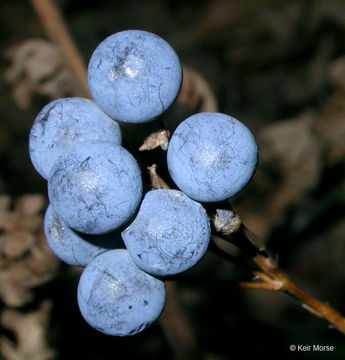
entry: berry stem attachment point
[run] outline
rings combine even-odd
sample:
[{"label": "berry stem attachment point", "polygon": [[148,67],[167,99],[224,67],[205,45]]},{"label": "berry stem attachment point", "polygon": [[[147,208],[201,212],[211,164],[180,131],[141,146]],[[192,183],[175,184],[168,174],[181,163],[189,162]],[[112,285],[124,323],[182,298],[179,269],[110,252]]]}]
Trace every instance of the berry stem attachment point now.
[{"label": "berry stem attachment point", "polygon": [[170,189],[170,188],[161,177],[157,174],[156,170],[157,166],[156,164],[152,164],[151,166],[147,168],[149,171],[150,176],[151,186],[153,190],[162,189]]},{"label": "berry stem attachment point", "polygon": [[[345,335],[345,318],[330,306],[316,299],[297,286],[279,267],[277,262],[265,243],[243,224],[239,216],[231,210],[221,210],[217,209],[212,221],[213,229],[212,239],[209,249],[214,253],[229,261],[244,267],[235,256],[222,246],[219,245],[219,239],[234,245],[243,251],[260,270],[256,270],[252,271],[255,278],[262,281],[256,282],[247,282],[239,283],[241,287],[249,289],[255,289],[277,291],[283,291],[301,302],[303,308],[304,308],[312,314],[327,321]],[[156,166],[154,163],[149,169],[152,182],[152,187],[161,186],[160,184],[164,184],[165,188],[169,188],[167,185],[156,172]]]},{"label": "berry stem attachment point", "polygon": [[152,150],[160,146],[163,150],[167,150],[168,147],[170,134],[168,130],[161,130],[151,134],[145,139],[143,144],[139,147],[139,151],[147,151]]}]

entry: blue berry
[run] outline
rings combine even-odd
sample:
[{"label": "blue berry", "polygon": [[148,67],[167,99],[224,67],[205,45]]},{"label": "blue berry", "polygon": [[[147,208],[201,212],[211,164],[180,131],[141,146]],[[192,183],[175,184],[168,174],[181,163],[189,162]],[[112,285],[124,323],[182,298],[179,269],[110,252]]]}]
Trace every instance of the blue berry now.
[{"label": "blue berry", "polygon": [[109,335],[124,336],[133,335],[142,331],[159,317],[164,307],[166,299],[166,292],[164,282],[149,275],[141,270],[134,264],[129,255],[127,250],[110,250],[99,255],[92,260],[85,269],[80,279],[78,287],[78,302],[81,313],[86,321],[93,327],[99,331]]},{"label": "blue berry", "polygon": [[128,123],[143,123],[154,119],[167,110],[179,93],[182,81],[182,69],[179,59],[175,52],[167,42],[158,36],[149,32],[136,30],[128,30],[113,34],[100,43],[91,57],[88,68],[88,78],[90,91],[94,100],[103,111],[118,121]]},{"label": "blue berry", "polygon": [[99,234],[109,232],[118,228],[128,221],[138,207],[142,194],[142,183],[140,170],[136,161],[130,153],[121,146],[107,143],[85,142],[78,144],[58,159],[53,168],[48,183],[48,194],[52,207],[61,220],[75,230],[90,234]]},{"label": "blue berry", "polygon": [[123,247],[123,242],[119,231],[101,235],[94,235],[92,236],[75,232],[75,231],[68,227],[54,212],[50,204],[46,212],[44,220],[44,230],[47,242],[49,246],[56,256],[66,263],[73,266],[80,266],[84,267],[97,255],[108,250]]},{"label": "blue berry", "polygon": [[140,207],[138,215],[129,227],[121,233],[128,251],[136,265],[143,270],[151,274],[159,276],[164,276],[176,274],[184,271],[195,265],[204,255],[207,250],[210,239],[210,226],[208,217],[204,208],[198,203],[192,200],[180,191],[174,190],[155,190],[147,193]]},{"label": "blue berry", "polygon": [[81,142],[95,140],[121,145],[121,134],[119,126],[116,122],[104,113],[93,101],[82,98],[65,98],[51,102],[42,109],[34,121],[30,134],[29,141],[29,150],[31,159],[34,166],[43,178],[49,179],[50,172],[52,167],[59,156],[70,148],[74,144]]},{"label": "blue berry", "polygon": [[258,154],[257,146],[253,136],[246,126],[239,121],[227,115],[219,113],[200,113],[192,116],[183,121],[176,129],[170,141],[168,150],[167,159],[169,172],[176,185],[186,194],[197,201],[208,202],[222,201],[233,196],[243,189],[255,172]]}]

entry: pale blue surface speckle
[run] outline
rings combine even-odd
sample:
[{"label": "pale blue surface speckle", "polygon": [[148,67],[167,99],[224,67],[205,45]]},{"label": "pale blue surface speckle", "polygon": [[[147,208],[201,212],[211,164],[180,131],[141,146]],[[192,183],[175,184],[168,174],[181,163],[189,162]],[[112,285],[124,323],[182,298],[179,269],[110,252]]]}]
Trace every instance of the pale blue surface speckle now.
[{"label": "pale blue surface speckle", "polygon": [[121,146],[95,142],[85,143],[77,145],[58,159],[53,168],[48,183],[48,193],[51,204],[57,215],[69,226],[75,230],[90,234],[99,234],[109,232],[120,227],[134,215],[142,196],[142,183],[140,170],[136,161],[130,153]]},{"label": "pale blue surface speckle", "polygon": [[182,68],[178,57],[170,45],[164,40],[153,33],[137,30],[128,30],[113,34],[100,43],[91,57],[88,68],[88,79],[90,91],[95,102],[110,116],[118,121],[128,123],[140,123],[152,120],[168,109],[179,93],[182,82]]},{"label": "pale blue surface speckle", "polygon": [[51,169],[59,156],[73,145],[79,142],[96,140],[121,145],[121,133],[119,125],[102,111],[93,101],[83,98],[62,98],[54,101],[45,106],[39,113],[34,122],[30,133],[29,142],[29,150],[31,159],[34,166],[41,176],[48,180]]},{"label": "pale blue surface speckle", "polygon": [[57,257],[66,263],[72,266],[79,266],[84,267],[97,255],[110,249],[124,248],[124,244],[120,232],[116,231],[101,235],[89,235],[78,233],[67,226],[54,212],[50,204],[46,212],[44,220],[44,231],[48,245]]},{"label": "pale blue surface speckle", "polygon": [[176,274],[184,271],[192,267],[203,257],[207,250],[210,239],[210,226],[208,217],[204,208],[198,203],[192,200],[180,191],[174,190],[155,190],[147,193],[141,205],[138,215],[128,228],[122,232],[122,236],[129,252],[137,266],[145,271],[154,275],[164,276]]},{"label": "pale blue surface speckle", "polygon": [[78,302],[81,313],[86,321],[93,327],[99,331],[109,335],[122,336],[133,335],[142,331],[159,317],[165,305],[166,299],[166,292],[164,282],[151,276],[138,268],[133,262],[127,250],[110,250],[99,255],[92,260],[85,269],[80,279],[78,287]]},{"label": "pale blue surface speckle", "polygon": [[236,195],[249,182],[255,171],[257,163],[258,152],[255,140],[248,128],[239,121],[227,115],[219,113],[200,113],[192,116],[183,121],[176,129],[169,143],[167,158],[169,172],[176,185],[186,194],[197,201],[206,202],[213,202],[222,201]]}]

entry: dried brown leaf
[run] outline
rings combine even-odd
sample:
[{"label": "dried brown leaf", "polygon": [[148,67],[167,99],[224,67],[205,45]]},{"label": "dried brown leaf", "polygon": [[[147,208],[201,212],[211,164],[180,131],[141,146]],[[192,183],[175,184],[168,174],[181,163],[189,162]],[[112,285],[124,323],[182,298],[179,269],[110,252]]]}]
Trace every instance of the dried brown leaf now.
[{"label": "dried brown leaf", "polygon": [[46,203],[46,200],[43,195],[39,194],[32,194],[28,195],[24,195],[19,198],[15,203],[14,207],[14,211],[24,215],[34,215],[39,213],[43,208]]},{"label": "dried brown leaf", "polygon": [[322,162],[321,158],[322,152],[322,148],[318,139],[313,132],[311,127],[315,114],[306,113],[294,119],[287,120],[265,127],[260,132],[258,138],[261,160],[267,167],[271,167],[282,178],[281,183],[289,187],[302,191],[311,190],[318,184],[322,167]]},{"label": "dried brown leaf", "polygon": [[7,56],[12,63],[5,73],[5,79],[12,87],[12,95],[17,105],[22,108],[27,108],[34,93],[46,96],[53,99],[75,94],[75,88],[70,71],[64,66],[62,58],[58,50],[54,44],[48,41],[41,39],[29,39],[7,50]]},{"label": "dried brown leaf", "polygon": [[325,145],[325,157],[327,166],[334,166],[334,165],[345,161],[345,79],[345,57],[342,57],[331,64],[329,70],[330,78],[336,88],[332,96],[327,100],[319,117],[315,118],[313,122],[313,128]]},{"label": "dried brown leaf", "polygon": [[25,360],[29,359],[42,360],[49,360],[54,358],[55,354],[53,350],[48,347],[46,334],[50,310],[52,305],[51,301],[45,300],[40,306],[38,310],[32,312],[26,313],[8,309],[4,310],[1,316],[1,325],[10,330],[15,334],[16,344],[12,343],[4,336],[0,338],[0,351],[6,360]]},{"label": "dried brown leaf", "polygon": [[2,209],[0,212],[0,229],[3,233],[0,237],[0,297],[7,306],[18,307],[22,306],[32,299],[31,291],[35,287],[43,284],[51,279],[57,271],[58,260],[49,248],[45,239],[43,232],[43,218],[39,213],[46,201],[42,195],[24,195],[15,202],[13,211],[11,211],[8,197],[2,197]]},{"label": "dried brown leaf", "polygon": [[17,231],[13,231],[9,236],[8,234],[1,237],[2,248],[3,254],[6,258],[10,260],[15,259],[21,256],[31,248],[35,241],[35,239],[33,235],[29,233],[24,231],[19,230]]},{"label": "dried brown leaf", "polygon": [[0,213],[8,210],[11,202],[11,199],[9,195],[0,195]]},{"label": "dried brown leaf", "polygon": [[234,202],[236,209],[240,209],[240,217],[246,220],[246,225],[257,233],[262,238],[266,238],[273,226],[279,224],[284,218],[287,209],[303,196],[311,192],[319,183],[324,164],[323,159],[323,147],[318,137],[314,132],[312,125],[316,117],[315,113],[305,113],[296,118],[285,120],[262,128],[257,137],[260,155],[259,166],[253,180],[253,193],[246,197]]}]

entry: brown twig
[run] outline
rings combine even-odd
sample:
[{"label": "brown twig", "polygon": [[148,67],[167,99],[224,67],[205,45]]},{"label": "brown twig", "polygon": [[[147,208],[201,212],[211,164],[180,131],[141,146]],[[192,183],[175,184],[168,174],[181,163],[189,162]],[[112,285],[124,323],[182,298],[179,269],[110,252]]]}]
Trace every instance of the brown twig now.
[{"label": "brown twig", "polygon": [[167,303],[163,313],[160,318],[159,321],[167,340],[173,352],[173,358],[177,360],[188,360],[200,358],[200,353],[198,357],[198,352],[197,342],[191,325],[184,311],[178,291],[176,287],[176,282],[169,281],[166,282],[167,296]]},{"label": "brown twig", "polygon": [[[273,256],[263,241],[258,238],[255,234],[242,224],[233,228],[233,232],[225,232],[224,230],[229,229],[232,221],[236,218],[233,216],[229,218],[229,224],[225,224],[217,230],[222,233],[222,238],[238,246],[245,251],[246,245],[250,244],[249,253],[253,262],[258,266],[261,271],[252,271],[255,278],[262,281],[256,282],[247,282],[239,284],[244,288],[277,291],[282,291],[292,296],[301,302],[303,307],[311,313],[326,320],[345,335],[345,318],[330,306],[314,298],[298,287],[279,267]],[[239,236],[240,242],[234,240],[235,236]],[[256,254],[252,256],[253,247],[256,249]],[[212,220],[217,222],[217,216]]]},{"label": "brown twig", "polygon": [[[345,335],[345,318],[330,306],[312,297],[297,286],[286,274],[281,271],[264,243],[242,224],[236,230],[258,252],[251,259],[262,271],[252,272],[261,282],[242,283],[241,286],[246,288],[283,291],[301,301],[303,307],[311,313],[326,320]],[[76,47],[73,42],[61,15],[52,0],[31,0],[36,11],[48,36],[57,44],[66,63],[73,72],[80,83],[81,88],[85,96],[89,96],[85,65]],[[167,304],[166,315],[162,317],[162,326],[165,331],[167,338],[174,350],[177,359],[190,358],[188,354],[197,353],[196,341],[191,327],[182,309],[179,297],[174,284],[172,283],[167,286],[170,300]],[[199,95],[204,101],[202,111],[216,111],[217,106],[214,96],[203,79],[190,69],[185,68],[185,74],[190,74],[197,83],[191,83],[177,100],[183,103],[197,101]],[[168,188],[167,184],[157,175],[155,164],[149,168],[153,188]],[[184,96],[184,94],[190,94],[195,87],[199,89],[198,96]],[[225,238],[229,241],[232,234],[226,234]]]},{"label": "brown twig", "polygon": [[283,291],[287,293],[300,301],[301,301],[303,307],[314,315],[315,315],[326,320],[345,335],[345,318],[330,306],[316,299],[301,289],[284,273],[280,270],[277,263],[270,257],[259,254],[253,258],[253,263],[254,261],[263,272],[255,272],[255,275],[262,281],[257,283],[242,283],[241,286],[246,288],[259,289],[265,289],[279,291]]},{"label": "brown twig", "polygon": [[57,45],[66,64],[74,74],[80,85],[81,96],[90,97],[86,73],[86,66],[78,50],[73,41],[62,16],[52,0],[30,0],[35,10],[41,21],[43,27],[48,37]]},{"label": "brown twig", "polygon": [[184,65],[183,68],[183,82],[182,86],[181,91],[177,99],[177,102],[183,105],[187,106],[191,108],[196,108],[201,101],[199,112],[215,112],[218,110],[218,106],[216,98],[213,93],[213,92],[208,83],[198,72],[193,69],[189,67]]},{"label": "brown twig", "polygon": [[[213,227],[219,232],[212,236],[212,244],[209,248],[216,254],[239,265],[242,265],[230,251],[224,247],[219,246],[217,239],[222,239],[235,245],[240,248],[250,256],[252,261],[258,266],[261,271],[253,271],[253,275],[261,282],[248,282],[239,284],[244,288],[277,291],[283,291],[297,299],[302,303],[302,307],[318,317],[325,319],[342,333],[345,334],[345,318],[330,306],[314,298],[301,289],[284,273],[280,270],[278,265],[266,244],[241,222],[240,218],[231,210],[217,210],[215,216],[213,216]],[[169,188],[160,176],[157,174],[155,165],[149,167],[152,184],[154,188]],[[224,216],[221,211],[228,212],[228,216]],[[228,223],[225,222],[228,218]]]},{"label": "brown twig", "polygon": [[157,166],[158,165],[154,164],[149,167],[148,168],[150,176],[151,185],[152,189],[170,189],[170,188],[161,177],[157,174],[156,170]]}]

